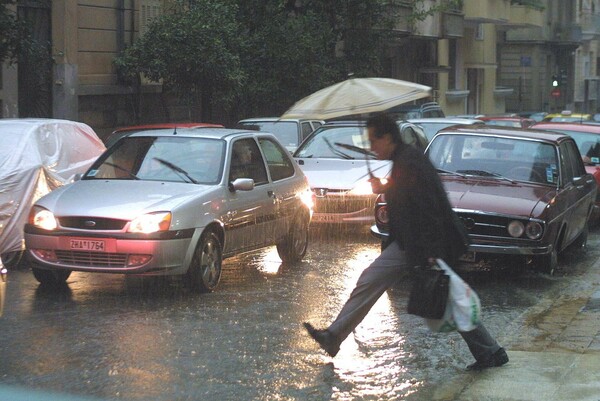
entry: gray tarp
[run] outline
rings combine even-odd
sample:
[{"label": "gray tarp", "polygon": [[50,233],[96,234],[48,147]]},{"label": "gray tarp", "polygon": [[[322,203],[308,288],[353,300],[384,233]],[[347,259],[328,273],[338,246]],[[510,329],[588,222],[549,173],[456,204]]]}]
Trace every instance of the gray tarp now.
[{"label": "gray tarp", "polygon": [[88,125],[73,121],[50,119],[0,119],[0,254],[22,250],[23,227],[27,220],[30,208],[35,201],[57,187],[71,182],[77,173],[83,173],[105,149],[103,142]]}]

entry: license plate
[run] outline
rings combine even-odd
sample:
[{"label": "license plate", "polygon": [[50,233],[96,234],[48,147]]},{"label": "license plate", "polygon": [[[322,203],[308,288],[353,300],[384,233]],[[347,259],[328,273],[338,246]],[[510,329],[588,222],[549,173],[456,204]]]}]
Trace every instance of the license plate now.
[{"label": "license plate", "polygon": [[89,251],[106,252],[105,241],[100,240],[78,239],[70,239],[70,249],[75,250],[84,250]]},{"label": "license plate", "polygon": [[313,214],[312,220],[316,222],[335,222],[337,221],[336,216],[332,215],[324,214]]}]

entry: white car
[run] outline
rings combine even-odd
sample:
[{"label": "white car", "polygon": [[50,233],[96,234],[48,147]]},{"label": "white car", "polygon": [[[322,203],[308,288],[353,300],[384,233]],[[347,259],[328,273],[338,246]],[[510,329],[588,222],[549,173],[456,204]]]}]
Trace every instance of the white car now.
[{"label": "white car", "polygon": [[91,127],[83,123],[68,120],[31,118],[22,119],[0,119],[0,253],[3,264],[10,268],[17,265],[23,252],[23,227],[27,220],[30,205],[42,196],[59,187],[72,181],[76,174],[84,173],[105,149],[104,144]]},{"label": "white car", "polygon": [[[371,188],[369,170],[377,177],[384,178],[390,174],[391,162],[386,160],[377,160],[371,152],[364,121],[353,120],[329,122],[320,127],[308,137],[294,153],[294,157],[307,177],[315,197],[313,223],[349,224],[366,225],[374,222],[373,210],[376,197]],[[422,129],[414,124],[400,121],[398,123],[403,141],[424,150],[427,144],[427,139]]]},{"label": "white car", "polygon": [[43,284],[59,284],[65,282],[72,271],[127,274],[132,275],[179,275],[190,288],[201,292],[215,290],[220,278],[223,258],[275,244],[283,263],[293,263],[301,260],[307,251],[312,198],[306,177],[273,135],[253,131],[218,128],[175,128],[137,132],[120,139],[97,160],[79,181],[50,193],[33,205],[25,232],[25,240],[35,278]]}]

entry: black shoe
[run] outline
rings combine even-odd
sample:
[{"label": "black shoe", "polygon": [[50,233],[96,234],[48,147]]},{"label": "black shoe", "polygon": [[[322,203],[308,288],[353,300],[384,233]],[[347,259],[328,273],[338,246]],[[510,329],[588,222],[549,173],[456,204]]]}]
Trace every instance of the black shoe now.
[{"label": "black shoe", "polygon": [[309,334],[319,345],[326,353],[332,357],[335,357],[339,351],[340,347],[340,343],[336,339],[329,331],[321,329],[315,329],[309,322],[304,322],[303,324]]},{"label": "black shoe", "polygon": [[485,360],[479,361],[467,366],[467,371],[480,371],[487,368],[494,367],[498,367],[503,365],[507,363],[509,359],[504,348],[500,348],[499,350],[494,353],[491,357]]}]

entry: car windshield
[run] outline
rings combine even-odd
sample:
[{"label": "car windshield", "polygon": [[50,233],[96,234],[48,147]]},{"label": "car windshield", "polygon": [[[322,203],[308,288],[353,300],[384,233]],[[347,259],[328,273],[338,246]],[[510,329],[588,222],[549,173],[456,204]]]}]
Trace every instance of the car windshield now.
[{"label": "car windshield", "polygon": [[600,134],[581,132],[566,130],[558,130],[553,128],[552,131],[560,132],[570,136],[574,139],[585,163],[589,165],[600,165]]},{"label": "car windshield", "polygon": [[96,161],[83,178],[88,179],[142,180],[183,182],[199,184],[215,184],[220,181],[223,169],[225,143],[220,140],[205,138],[173,137],[163,137],[147,136],[145,137],[127,137],[119,142]]},{"label": "car windshield", "polygon": [[260,131],[271,133],[277,137],[284,146],[298,147],[298,123],[294,121],[253,121],[251,122],[242,122],[241,125],[245,127],[256,128]]},{"label": "car windshield", "polygon": [[428,156],[437,169],[446,173],[474,176],[513,181],[523,181],[556,185],[558,181],[558,171],[557,152],[553,145],[537,141],[522,139],[486,136],[457,134],[443,134],[436,137],[431,143],[427,151]]},{"label": "car windshield", "polygon": [[301,145],[294,155],[295,157],[306,158],[323,158],[346,159],[364,159],[368,153],[372,159],[374,156],[368,152],[370,147],[365,127],[352,126],[354,127],[325,127],[320,128]]}]

